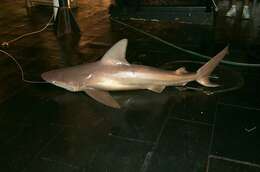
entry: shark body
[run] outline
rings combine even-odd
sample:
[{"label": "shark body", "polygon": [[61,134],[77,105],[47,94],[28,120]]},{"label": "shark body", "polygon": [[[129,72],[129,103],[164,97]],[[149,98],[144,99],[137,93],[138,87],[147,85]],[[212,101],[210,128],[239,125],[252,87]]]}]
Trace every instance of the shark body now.
[{"label": "shark body", "polygon": [[127,38],[118,42],[103,56],[101,60],[94,62],[66,68],[58,69],[46,72],[42,74],[42,78],[48,82],[57,86],[73,92],[82,91],[99,102],[114,108],[120,108],[120,106],[116,100],[115,101],[108,91],[119,91],[128,90],[147,89],[159,93],[163,91],[166,86],[183,86],[189,82],[196,81],[202,85],[208,87],[217,87],[218,85],[210,82],[208,78],[211,73],[228,52],[228,46],[224,49],[194,73],[188,73],[184,67],[182,67],[174,71],[163,70],[149,66],[129,64],[126,59]]}]

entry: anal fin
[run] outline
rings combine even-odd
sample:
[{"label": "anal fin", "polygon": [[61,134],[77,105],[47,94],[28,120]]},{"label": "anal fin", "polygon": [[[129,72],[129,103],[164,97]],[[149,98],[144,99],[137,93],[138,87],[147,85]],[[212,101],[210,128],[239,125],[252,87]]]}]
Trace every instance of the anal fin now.
[{"label": "anal fin", "polygon": [[84,92],[97,101],[105,105],[115,108],[120,108],[120,105],[118,103],[108,92],[100,90],[94,89],[88,89],[84,90]]},{"label": "anal fin", "polygon": [[161,93],[165,88],[165,86],[158,85],[160,86],[157,85],[155,86],[151,86],[147,88],[149,90],[157,93]]}]

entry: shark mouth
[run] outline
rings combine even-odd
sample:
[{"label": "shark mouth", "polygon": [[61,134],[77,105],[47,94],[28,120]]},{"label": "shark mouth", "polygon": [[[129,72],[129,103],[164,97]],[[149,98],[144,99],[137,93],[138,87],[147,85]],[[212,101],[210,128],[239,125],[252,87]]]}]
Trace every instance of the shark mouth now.
[{"label": "shark mouth", "polygon": [[74,92],[78,90],[74,87],[65,83],[60,82],[56,81],[47,81],[50,83],[56,86],[66,89],[66,90]]}]

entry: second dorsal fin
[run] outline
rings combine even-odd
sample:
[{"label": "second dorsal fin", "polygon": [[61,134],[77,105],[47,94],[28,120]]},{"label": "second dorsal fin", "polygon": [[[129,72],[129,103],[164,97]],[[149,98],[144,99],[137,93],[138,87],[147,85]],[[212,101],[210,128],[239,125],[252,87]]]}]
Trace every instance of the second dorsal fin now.
[{"label": "second dorsal fin", "polygon": [[126,52],[128,40],[127,39],[123,39],[121,40],[112,46],[113,47],[109,49],[102,58],[101,61],[103,64],[110,65],[129,65],[129,64],[126,59]]},{"label": "second dorsal fin", "polygon": [[182,67],[180,68],[175,71],[176,73],[176,74],[180,75],[183,74],[187,74],[188,72],[185,67]]}]

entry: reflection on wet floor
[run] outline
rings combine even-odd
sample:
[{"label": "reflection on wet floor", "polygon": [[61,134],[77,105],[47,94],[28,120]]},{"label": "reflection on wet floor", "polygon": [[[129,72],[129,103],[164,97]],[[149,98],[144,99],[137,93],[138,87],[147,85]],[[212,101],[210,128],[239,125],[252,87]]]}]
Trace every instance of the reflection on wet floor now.
[{"label": "reflection on wet floor", "polygon": [[[259,97],[259,68],[255,68],[225,65],[219,65],[214,72],[211,79],[222,86],[215,88],[208,88],[202,87],[195,82],[191,82],[185,88],[168,87],[160,94],[144,90],[114,92],[110,94],[123,106],[120,110],[109,108],[97,102],[82,92],[73,93],[49,84],[29,84],[21,82],[20,75],[14,63],[4,55],[0,53],[0,103],[0,154],[0,171],[16,172],[25,171],[40,171],[44,172],[59,171],[148,171],[206,171],[213,172],[232,171],[257,172],[260,168],[259,138],[260,119],[258,114],[260,106]],[[81,30],[81,36],[67,35],[57,39],[52,26],[40,34],[17,41],[5,50],[15,56],[24,69],[26,79],[35,80],[41,80],[40,76],[44,71],[96,61],[116,42],[123,38],[129,38],[129,46],[127,52],[127,58],[130,63],[148,65],[170,70],[175,70],[183,66],[194,73],[206,60],[177,50],[162,43],[110,20],[108,12],[110,1],[100,0],[101,1],[79,0],[80,7],[73,12]],[[228,4],[224,1],[219,1],[221,9],[217,17],[215,26],[195,25],[175,22],[123,21],[129,24],[184,48],[198,52],[205,55],[211,56],[230,43],[230,54],[224,59],[236,62],[259,63],[259,19],[255,17],[246,23],[238,18],[234,20],[230,20],[223,17],[224,12],[228,9]],[[47,22],[52,13],[52,9],[43,6],[34,7],[28,17],[24,6],[24,1],[19,0],[14,3],[7,1],[1,2],[0,11],[0,42],[12,39],[24,33],[39,29],[43,24]],[[254,12],[256,17],[260,10],[258,2]],[[214,93],[209,95],[204,93]]]}]

